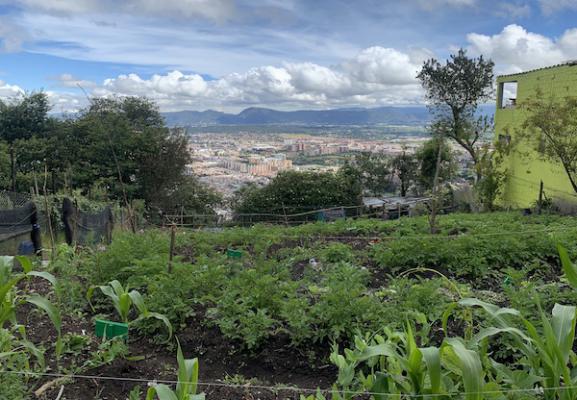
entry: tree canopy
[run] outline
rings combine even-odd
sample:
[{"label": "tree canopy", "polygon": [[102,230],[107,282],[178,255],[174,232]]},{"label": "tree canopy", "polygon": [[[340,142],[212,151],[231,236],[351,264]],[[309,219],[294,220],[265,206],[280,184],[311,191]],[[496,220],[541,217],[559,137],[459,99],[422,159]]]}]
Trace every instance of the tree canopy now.
[{"label": "tree canopy", "polygon": [[[110,200],[123,200],[143,199],[148,207],[168,212],[183,208],[204,213],[220,200],[219,196],[197,180],[187,168],[192,159],[188,147],[188,137],[180,131],[168,129],[156,105],[146,98],[134,97],[92,99],[89,107],[81,111],[76,117],[65,120],[57,120],[48,116],[49,109],[46,94],[34,93],[0,107],[0,137],[5,147],[0,146],[0,150],[8,151],[10,163],[14,168],[10,178],[13,190],[28,191],[33,185],[35,175],[43,174],[45,167],[49,174],[49,187],[53,191],[81,189],[84,194],[90,195],[93,190],[105,190]],[[5,185],[6,177],[1,175],[0,184]],[[6,157],[0,154],[0,163],[5,163]]]},{"label": "tree canopy", "polygon": [[238,214],[253,213],[292,214],[312,211],[318,209],[340,206],[353,206],[360,205],[362,201],[362,194],[359,185],[351,184],[351,176],[343,173],[323,173],[288,171],[280,173],[266,185],[260,188],[253,186],[245,187],[238,195],[234,210]]},{"label": "tree canopy", "polygon": [[479,152],[479,141],[485,133],[492,129],[492,122],[489,118],[482,116],[477,116],[477,110],[479,105],[492,98],[494,92],[493,88],[494,74],[493,70],[494,64],[491,60],[487,60],[482,56],[475,58],[468,57],[465,50],[461,49],[451,57],[443,64],[433,58],[425,62],[421,70],[417,76],[426,92],[426,97],[435,117],[432,126],[434,133],[438,133],[453,140],[465,149],[471,157],[476,168],[477,180],[482,177],[482,169],[478,166],[481,156]]}]

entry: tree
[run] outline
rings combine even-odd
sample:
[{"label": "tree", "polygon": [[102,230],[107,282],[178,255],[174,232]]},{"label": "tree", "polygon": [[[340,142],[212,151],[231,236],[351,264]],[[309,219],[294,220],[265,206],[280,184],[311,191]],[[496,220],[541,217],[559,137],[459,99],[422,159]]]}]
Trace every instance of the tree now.
[{"label": "tree", "polygon": [[425,191],[433,190],[434,186],[435,174],[437,170],[437,160],[440,152],[440,165],[438,177],[439,181],[443,182],[448,180],[454,176],[456,170],[454,157],[450,147],[447,143],[442,142],[439,137],[434,137],[426,142],[416,151],[416,157],[418,164],[417,180],[421,189]]},{"label": "tree", "polygon": [[10,183],[10,162],[8,145],[0,141],[0,189],[9,187]]},{"label": "tree", "polygon": [[[174,212],[175,208],[184,208],[191,211],[204,212],[219,200],[215,194],[196,180],[188,169],[192,157],[188,148],[188,137],[180,131],[168,129],[156,105],[148,99],[136,97],[107,99],[93,99],[90,107],[83,112],[79,118],[71,123],[71,142],[76,149],[76,156],[71,165],[75,186],[87,189],[97,182],[106,186],[111,197],[115,199],[144,199],[147,206],[167,212]],[[199,203],[200,199],[208,201],[204,206]]]},{"label": "tree", "polygon": [[328,208],[338,206],[354,206],[362,204],[362,194],[360,190],[360,186],[356,186],[358,190],[352,192],[349,177],[339,173],[321,173],[290,171],[280,173],[265,186],[260,188],[253,185],[245,188],[237,194],[234,210],[237,214],[251,213],[292,214],[314,211],[316,209]]},{"label": "tree", "polygon": [[465,50],[460,49],[456,55],[451,55],[444,66],[435,59],[431,59],[425,62],[421,70],[417,76],[426,92],[426,96],[434,115],[434,130],[440,132],[443,136],[453,140],[466,150],[471,157],[475,167],[476,179],[480,180],[482,176],[481,159],[479,141],[492,127],[492,120],[486,117],[476,117],[478,105],[488,100],[493,96],[494,64],[491,60],[486,60],[481,56],[477,58],[468,58]]},{"label": "tree", "polygon": [[415,155],[406,152],[406,149],[403,149],[402,153],[399,154],[392,159],[391,162],[392,173],[399,179],[400,183],[400,193],[402,197],[405,197],[408,189],[413,181],[417,173],[417,161]]},{"label": "tree", "polygon": [[388,158],[383,154],[364,152],[359,154],[355,155],[350,165],[357,170],[357,175],[364,189],[372,195],[380,195],[394,188],[391,179],[391,172]]},{"label": "tree", "polygon": [[16,142],[19,140],[26,140],[31,138],[36,135],[45,135],[51,126],[50,121],[47,114],[50,109],[46,93],[39,93],[25,94],[17,100],[7,103],[0,102],[0,139],[4,141],[8,144],[8,148],[10,161],[10,172],[11,190],[16,191],[16,181],[18,157],[16,149]]},{"label": "tree", "polygon": [[528,113],[523,126],[523,130],[518,132],[519,138],[525,140],[546,159],[562,165],[574,191],[577,193],[577,97],[569,96],[557,99],[552,97],[546,98],[539,91],[520,105]]}]

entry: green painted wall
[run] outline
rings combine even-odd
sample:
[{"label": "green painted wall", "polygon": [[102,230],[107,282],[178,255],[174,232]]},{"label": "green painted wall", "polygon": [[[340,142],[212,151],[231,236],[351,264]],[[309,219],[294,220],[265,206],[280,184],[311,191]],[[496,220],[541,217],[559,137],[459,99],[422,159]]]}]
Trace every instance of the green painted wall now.
[{"label": "green painted wall", "polygon": [[497,79],[497,107],[495,115],[495,140],[499,140],[500,135],[510,135],[512,146],[510,151],[503,164],[503,168],[507,168],[508,176],[503,189],[501,204],[508,207],[523,208],[533,205],[538,198],[540,181],[544,182],[545,195],[557,201],[575,203],[577,200],[566,174],[560,164],[554,163],[543,159],[535,146],[516,140],[525,118],[525,111],[518,108],[502,108],[500,100],[504,82],[517,82],[517,104],[521,103],[540,89],[545,97],[573,95],[577,97],[577,64],[567,64],[513,75],[501,76]]}]

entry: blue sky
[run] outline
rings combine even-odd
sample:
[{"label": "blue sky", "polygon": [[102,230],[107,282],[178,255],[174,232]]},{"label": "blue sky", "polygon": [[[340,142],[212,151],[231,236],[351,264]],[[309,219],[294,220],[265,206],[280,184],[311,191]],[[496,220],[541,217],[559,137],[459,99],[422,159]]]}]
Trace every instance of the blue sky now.
[{"label": "blue sky", "polygon": [[493,59],[498,73],[514,72],[577,59],[577,0],[406,0],[402,1],[372,0],[123,0],[0,0],[0,98],[11,98],[24,91],[43,89],[48,93],[56,111],[74,110],[87,104],[80,86],[93,96],[145,95],[156,100],[163,110],[209,109],[236,111],[249,106],[266,106],[283,109],[417,104],[422,102],[422,93],[414,74],[428,57],[445,58],[459,47],[467,48],[471,55],[483,54]]}]

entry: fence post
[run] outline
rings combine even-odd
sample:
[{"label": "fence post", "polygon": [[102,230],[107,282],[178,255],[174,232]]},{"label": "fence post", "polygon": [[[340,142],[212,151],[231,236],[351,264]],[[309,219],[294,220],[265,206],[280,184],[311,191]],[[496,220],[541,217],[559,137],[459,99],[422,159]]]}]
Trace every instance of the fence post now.
[{"label": "fence post", "polygon": [[539,195],[537,207],[537,214],[541,215],[542,207],[543,196],[544,184],[542,180],[541,179],[540,184]]},{"label": "fence post", "polygon": [[[45,164],[45,169],[43,189],[44,204],[47,223],[48,225],[51,244],[51,260],[54,260],[55,254],[55,240],[53,230],[51,217],[51,213],[49,209],[47,197],[47,179],[48,177],[47,164]],[[34,174],[36,188],[37,192],[38,190],[36,178],[36,174]],[[37,193],[38,196],[38,191]]]},{"label": "fence post", "polygon": [[173,262],[174,251],[175,241],[176,225],[172,223],[171,228],[170,243],[169,256],[168,269],[168,273],[172,273],[173,265],[172,266]]}]

